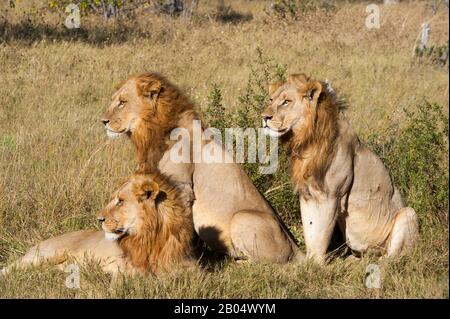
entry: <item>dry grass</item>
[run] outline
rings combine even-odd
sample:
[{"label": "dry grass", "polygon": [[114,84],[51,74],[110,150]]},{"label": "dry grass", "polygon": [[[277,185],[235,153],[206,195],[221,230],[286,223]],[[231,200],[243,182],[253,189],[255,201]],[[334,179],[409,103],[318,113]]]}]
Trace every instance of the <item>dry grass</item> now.
[{"label": "dry grass", "polygon": [[[417,2],[381,7],[381,29],[368,31],[365,26],[365,4],[341,4],[333,14],[319,11],[302,16],[297,22],[269,17],[262,12],[267,2],[233,1],[235,10],[252,13],[252,20],[234,24],[219,23],[207,16],[214,6],[208,1],[200,1],[199,16],[192,21],[143,15],[121,27],[91,18],[81,21],[87,33],[70,34],[60,28],[53,15],[33,18],[29,28],[17,30],[24,18],[20,10],[4,12],[7,4],[0,4],[0,213],[0,267],[11,262],[40,240],[68,231],[95,227],[94,214],[107,200],[118,178],[128,175],[134,168],[133,150],[125,140],[108,142],[98,120],[106,106],[114,86],[131,73],[158,70],[181,85],[200,108],[205,107],[213,82],[223,88],[224,106],[233,109],[248,79],[257,46],[279,63],[287,65],[289,72],[303,71],[319,78],[328,78],[350,104],[347,114],[361,137],[383,132],[394,121],[401,122],[402,109],[415,105],[423,98],[441,105],[448,114],[448,67],[439,67],[425,60],[417,61],[411,54],[421,23],[432,17],[429,2]],[[237,265],[226,263],[214,271],[195,271],[162,278],[134,278],[115,291],[108,290],[109,277],[91,268],[83,273],[81,290],[69,290],[64,285],[66,274],[48,267],[16,272],[6,279],[0,279],[0,297],[54,297],[77,298],[94,297],[207,298],[211,297],[338,298],[448,298],[448,229],[446,225],[422,225],[422,241],[412,255],[387,262],[364,257],[360,262],[337,259],[323,269],[316,266]],[[448,40],[448,11],[442,7],[431,21],[431,42],[441,45]],[[364,287],[365,268],[371,262],[381,265],[383,280],[382,290],[373,291]],[[11,23],[2,27],[2,15]],[[46,22],[50,27],[44,32],[39,32]],[[300,227],[298,219],[291,227]]]}]

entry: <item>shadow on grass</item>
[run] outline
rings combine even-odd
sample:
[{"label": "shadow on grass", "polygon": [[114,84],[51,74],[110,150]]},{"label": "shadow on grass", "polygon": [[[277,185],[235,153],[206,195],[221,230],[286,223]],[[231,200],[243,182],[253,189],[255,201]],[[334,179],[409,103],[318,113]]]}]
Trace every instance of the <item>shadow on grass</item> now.
[{"label": "shadow on grass", "polygon": [[250,14],[246,14],[235,11],[231,9],[225,12],[219,13],[214,16],[215,20],[222,23],[229,23],[236,24],[249,21],[253,19],[253,16]]},{"label": "shadow on grass", "polygon": [[[196,247],[196,251],[201,253],[200,254],[198,259],[200,264],[204,270],[213,272],[222,269],[225,263],[229,258],[227,255],[227,249],[225,245],[220,238],[220,230],[214,227],[208,226],[206,227],[201,227],[199,230],[199,235],[197,241]],[[204,238],[208,241],[210,245],[209,246],[205,243]]]},{"label": "shadow on grass", "polygon": [[[153,29],[148,19],[144,24],[140,24],[136,18],[117,19],[109,22],[100,22],[98,19],[96,23],[89,22],[82,24],[79,28],[69,29],[62,23],[58,25],[41,22],[34,22],[28,19],[13,23],[5,19],[0,19],[0,43],[4,42],[19,41],[26,45],[30,45],[43,40],[56,41],[74,41],[83,42],[100,47],[107,45],[124,43],[133,39],[150,39],[158,43],[164,43],[171,39],[172,33],[166,28],[157,27]],[[215,20],[222,23],[230,23],[234,24],[249,21],[253,18],[251,14],[244,14],[234,10],[229,7],[225,7],[217,12],[214,16]]]},{"label": "shadow on grass", "polygon": [[156,38],[160,41],[166,40],[169,33],[161,29],[157,34],[149,30],[145,30],[131,23],[124,24],[119,22],[109,25],[104,24],[98,25],[81,26],[80,28],[72,29],[67,28],[63,25],[36,24],[29,21],[22,21],[18,23],[11,23],[8,21],[0,21],[0,42],[5,42],[18,41],[29,45],[43,40],[56,41],[76,41],[83,42],[98,46],[123,43],[135,38]]}]

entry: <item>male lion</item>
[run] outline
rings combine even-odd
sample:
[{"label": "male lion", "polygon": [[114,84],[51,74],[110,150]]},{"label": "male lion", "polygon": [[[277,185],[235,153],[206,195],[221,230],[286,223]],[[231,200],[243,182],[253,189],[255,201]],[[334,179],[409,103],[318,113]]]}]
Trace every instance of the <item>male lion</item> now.
[{"label": "male lion", "polygon": [[103,270],[116,275],[120,273],[131,274],[138,272],[156,274],[161,271],[170,271],[180,266],[193,264],[193,250],[192,243],[194,232],[190,207],[186,207],[186,200],[167,179],[158,173],[150,174],[134,174],[113,194],[111,202],[97,214],[97,218],[102,224],[103,231],[91,230],[85,230],[72,232],[46,240],[35,246],[29,251],[17,262],[9,267],[2,270],[3,275],[13,267],[23,267],[29,265],[36,265],[46,262],[61,264],[71,260],[83,263],[89,260],[95,260],[99,262]]},{"label": "male lion", "polygon": [[[176,163],[170,156],[170,151],[176,142],[170,139],[171,131],[176,128],[184,128],[190,135],[191,142],[193,135],[193,120],[200,120],[190,100],[174,85],[158,73],[148,73],[130,77],[113,95],[111,103],[104,115],[102,121],[110,138],[123,134],[127,135],[135,146],[139,170],[143,171],[158,166],[163,173],[169,175],[186,189],[193,191],[193,219],[196,232],[213,250],[223,252],[237,259],[264,260],[275,262],[286,262],[295,257],[301,258],[297,246],[276,214],[252,183],[239,164],[234,163],[222,145],[213,143],[212,149],[215,154],[220,153],[225,160],[221,163],[207,163],[203,161],[182,163]],[[191,159],[201,156],[191,147]]]},{"label": "male lion", "polygon": [[279,136],[288,144],[291,160],[292,180],[299,194],[302,221],[308,257],[323,264],[336,221],[345,236],[346,244],[354,251],[361,253],[368,251],[394,256],[413,246],[418,236],[418,218],[413,208],[405,207],[400,194],[394,186],[387,170],[380,159],[359,140],[342,113],[343,103],[337,100],[334,91],[327,89],[327,84],[312,80],[302,74],[289,75],[287,83],[272,84],[269,88],[270,102],[262,114],[263,125],[268,135]]}]

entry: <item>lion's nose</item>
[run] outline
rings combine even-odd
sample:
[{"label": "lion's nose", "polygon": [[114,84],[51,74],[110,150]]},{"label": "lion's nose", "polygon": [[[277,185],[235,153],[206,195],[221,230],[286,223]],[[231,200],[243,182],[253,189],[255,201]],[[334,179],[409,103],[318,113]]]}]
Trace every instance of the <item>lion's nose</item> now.
[{"label": "lion's nose", "polygon": [[272,119],[274,117],[272,116],[266,115],[262,115],[264,121],[267,121]]},{"label": "lion's nose", "polygon": [[103,217],[97,217],[98,222],[104,222],[105,220],[105,218]]},{"label": "lion's nose", "polygon": [[104,123],[102,124],[106,126],[110,121],[109,119],[101,119],[101,122]]}]

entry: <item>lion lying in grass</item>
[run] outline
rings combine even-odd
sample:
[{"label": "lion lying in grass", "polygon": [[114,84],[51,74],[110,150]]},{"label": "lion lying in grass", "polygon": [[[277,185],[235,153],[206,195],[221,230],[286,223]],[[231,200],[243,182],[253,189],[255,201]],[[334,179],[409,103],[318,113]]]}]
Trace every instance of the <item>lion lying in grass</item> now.
[{"label": "lion lying in grass", "polygon": [[158,173],[151,174],[134,174],[113,194],[111,202],[97,214],[97,218],[102,224],[103,231],[91,230],[85,230],[72,232],[46,240],[35,246],[29,251],[17,262],[1,271],[5,275],[12,267],[24,267],[30,265],[38,265],[44,262],[62,264],[71,260],[82,263],[88,260],[98,260],[103,270],[114,275],[118,274],[151,273],[156,274],[161,271],[170,271],[178,267],[193,264],[193,249],[192,244],[194,232],[191,211],[186,205],[185,199],[165,177]]},{"label": "lion lying in grass", "polygon": [[361,253],[372,251],[389,256],[398,255],[415,244],[418,237],[418,219],[414,209],[405,206],[399,192],[395,187],[386,168],[378,157],[361,142],[342,113],[343,105],[336,98],[334,91],[327,89],[327,84],[309,79],[306,75],[290,75],[287,83],[276,83],[269,87],[270,103],[262,114],[264,128],[268,134],[282,137],[290,149],[292,170],[292,181],[300,195],[301,214],[307,251],[307,256],[321,263],[325,261],[326,253],[336,222],[345,236],[347,245],[354,251]]}]

